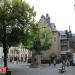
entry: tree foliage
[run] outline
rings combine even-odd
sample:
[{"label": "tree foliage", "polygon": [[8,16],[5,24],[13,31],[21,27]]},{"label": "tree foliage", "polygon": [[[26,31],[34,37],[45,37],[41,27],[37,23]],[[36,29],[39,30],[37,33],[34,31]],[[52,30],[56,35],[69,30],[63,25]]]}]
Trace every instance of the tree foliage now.
[{"label": "tree foliage", "polygon": [[[34,50],[39,50],[40,49],[40,52],[42,50],[46,50],[50,49],[51,45],[51,29],[48,27],[45,28],[39,25],[39,23],[35,23],[37,24],[31,26],[31,28],[30,28],[28,33],[27,33],[30,38],[28,41],[28,44],[31,44],[27,46],[30,47],[30,50]],[[38,49],[37,49],[37,45],[38,46],[39,49]]]},{"label": "tree foliage", "polygon": [[[31,26],[30,26],[26,29],[26,37],[25,38],[29,38],[27,39],[26,43],[23,42],[24,43],[25,48],[31,49],[30,50],[33,50],[34,49],[34,42],[35,42],[35,39],[38,39],[39,37],[38,35],[40,34],[40,29],[39,30],[38,23],[35,23],[33,22]],[[34,23],[34,24],[33,24]]]},{"label": "tree foliage", "polygon": [[27,3],[23,0],[2,0],[0,4],[0,41],[3,42],[4,32],[3,26],[7,27],[5,28],[10,27],[11,29],[11,33],[10,34],[6,34],[7,38],[6,36],[8,44],[10,46],[18,45],[21,41],[25,46],[25,42],[26,44],[28,40],[27,41],[28,37],[27,30],[28,32],[27,28],[30,27],[31,27],[33,20],[33,18],[36,14],[33,7],[30,7],[28,3]]},{"label": "tree foliage", "polygon": [[41,49],[43,50],[47,50],[51,48],[51,31],[50,27],[41,27],[40,25],[40,33],[41,45]]},{"label": "tree foliage", "polygon": [[44,50],[50,48],[51,44],[50,39],[50,34],[49,36],[50,32],[51,31],[47,28],[46,30],[46,28],[44,29],[40,26],[39,25],[39,24],[34,21],[33,18],[36,14],[34,10],[34,7],[30,7],[28,3],[27,3],[23,0],[2,0],[2,3],[0,5],[0,41],[4,42],[2,41],[4,41],[3,39],[4,35],[4,31],[3,26],[7,27],[5,28],[9,27],[11,28],[11,32],[10,34],[6,34],[7,36],[6,35],[8,46],[14,46],[20,44],[18,43],[22,43],[24,47],[29,49],[32,50],[34,49],[34,44],[36,38],[37,40],[40,39],[41,45],[41,50]]}]

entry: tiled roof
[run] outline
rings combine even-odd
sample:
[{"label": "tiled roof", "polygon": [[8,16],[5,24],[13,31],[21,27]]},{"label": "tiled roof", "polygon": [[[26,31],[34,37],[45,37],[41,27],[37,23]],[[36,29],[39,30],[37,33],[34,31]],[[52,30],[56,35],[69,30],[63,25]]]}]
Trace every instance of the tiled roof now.
[{"label": "tiled roof", "polygon": [[60,39],[63,40],[67,39],[67,35],[66,35],[65,31],[59,31],[60,35]]},{"label": "tiled roof", "polygon": [[63,31],[59,31],[60,35],[65,35],[67,34]]},{"label": "tiled roof", "polygon": [[50,23],[50,25],[52,29],[52,31],[57,31],[55,23]]}]

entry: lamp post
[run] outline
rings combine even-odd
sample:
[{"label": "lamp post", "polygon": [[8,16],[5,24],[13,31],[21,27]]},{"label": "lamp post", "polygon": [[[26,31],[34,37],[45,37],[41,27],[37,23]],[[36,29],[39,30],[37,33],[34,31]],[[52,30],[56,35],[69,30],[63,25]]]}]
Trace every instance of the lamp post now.
[{"label": "lamp post", "polygon": [[8,68],[7,67],[7,56],[8,50],[8,46],[7,41],[8,43],[7,34],[10,34],[11,32],[11,28],[12,27],[3,25],[3,39],[2,43],[3,41],[3,46],[4,58],[4,67]]}]

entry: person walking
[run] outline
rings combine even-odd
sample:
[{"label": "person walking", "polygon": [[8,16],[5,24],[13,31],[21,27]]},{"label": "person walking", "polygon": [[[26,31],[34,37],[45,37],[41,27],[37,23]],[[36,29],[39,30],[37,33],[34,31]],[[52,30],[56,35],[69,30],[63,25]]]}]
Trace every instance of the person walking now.
[{"label": "person walking", "polygon": [[69,67],[70,65],[70,63],[68,59],[66,61],[66,66]]},{"label": "person walking", "polygon": [[54,58],[53,62],[55,68],[56,65],[56,60]]},{"label": "person walking", "polygon": [[63,60],[62,63],[62,70],[65,70],[65,66],[66,66],[65,60]]},{"label": "person walking", "polygon": [[49,67],[51,64],[51,58],[49,58]]},{"label": "person walking", "polygon": [[27,62],[27,53],[25,56],[25,62]]}]

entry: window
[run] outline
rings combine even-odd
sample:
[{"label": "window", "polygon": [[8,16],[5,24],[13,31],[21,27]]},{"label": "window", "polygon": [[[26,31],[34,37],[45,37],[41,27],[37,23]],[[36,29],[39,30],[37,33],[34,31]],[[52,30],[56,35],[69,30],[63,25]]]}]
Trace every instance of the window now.
[{"label": "window", "polygon": [[66,46],[61,46],[61,51],[67,51],[68,49],[68,47]]},{"label": "window", "polygon": [[13,51],[12,49],[12,53],[13,55]]},{"label": "window", "polygon": [[54,43],[56,41],[56,37],[54,37]]},{"label": "window", "polygon": [[66,35],[61,35],[62,38],[66,38]]}]

